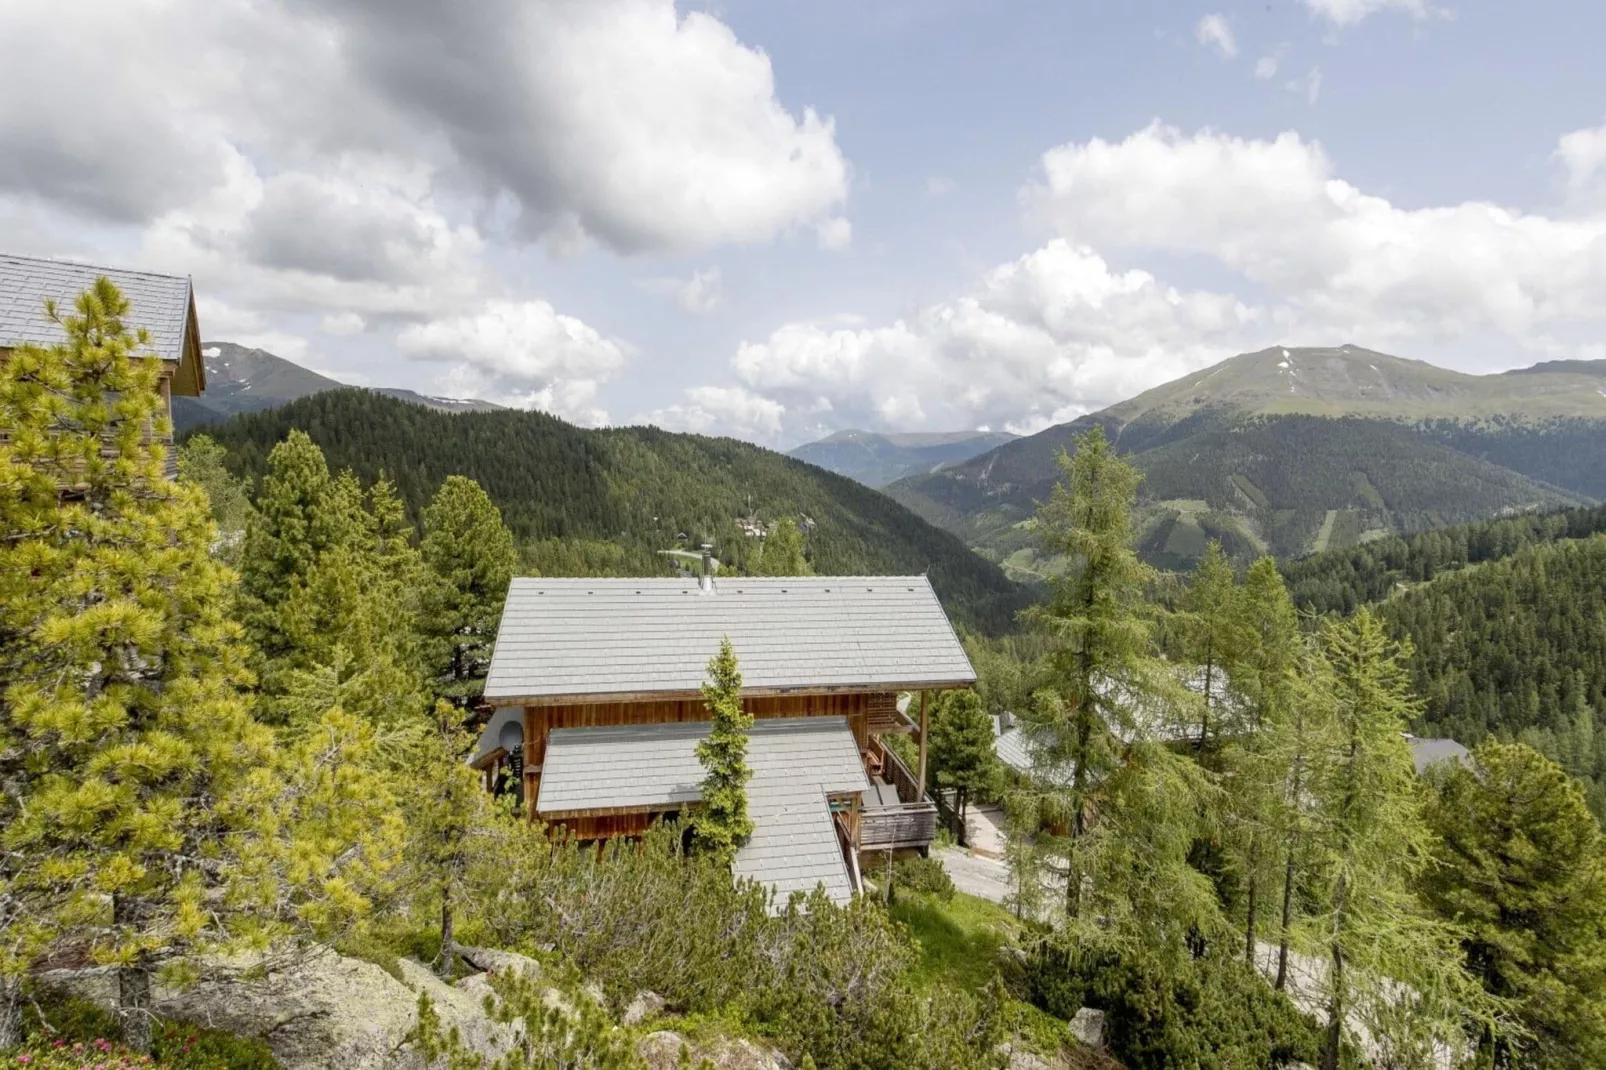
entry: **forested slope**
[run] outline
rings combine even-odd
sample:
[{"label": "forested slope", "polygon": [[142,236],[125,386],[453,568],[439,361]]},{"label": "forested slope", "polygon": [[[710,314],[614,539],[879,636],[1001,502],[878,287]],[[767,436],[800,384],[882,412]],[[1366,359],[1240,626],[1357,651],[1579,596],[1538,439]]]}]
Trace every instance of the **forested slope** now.
[{"label": "forested slope", "polygon": [[639,574],[659,574],[664,568],[653,552],[675,546],[679,535],[714,543],[723,562],[740,568],[753,549],[735,521],[753,510],[766,519],[803,514],[815,522],[807,550],[814,569],[822,575],[928,573],[951,614],[966,626],[993,631],[1008,628],[1025,597],[1022,590],[953,536],[861,484],[746,443],[642,428],[583,430],[545,414],[510,411],[447,414],[356,389],[307,396],[277,409],[237,416],[206,431],[229,450],[229,465],[237,474],[258,478],[273,446],[293,428],[303,429],[322,447],[332,468],[350,468],[366,481],[383,474],[393,480],[414,521],[446,475],[461,474],[480,482],[521,541],[565,539],[560,549],[578,560],[615,545],[614,568]]}]

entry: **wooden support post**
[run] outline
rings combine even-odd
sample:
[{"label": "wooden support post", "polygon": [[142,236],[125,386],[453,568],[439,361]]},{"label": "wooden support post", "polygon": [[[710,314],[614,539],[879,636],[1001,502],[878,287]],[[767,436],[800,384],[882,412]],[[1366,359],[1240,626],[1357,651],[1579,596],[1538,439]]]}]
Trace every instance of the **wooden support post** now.
[{"label": "wooden support post", "polygon": [[917,780],[920,794],[916,801],[923,799],[926,793],[928,716],[926,693],[923,689],[920,693],[920,733]]},{"label": "wooden support post", "polygon": [[524,801],[527,818],[532,824],[536,818],[536,802],[537,796],[535,775],[530,772],[540,757],[537,753],[537,738],[535,722],[536,713],[532,708],[526,707],[523,714],[523,778]]}]

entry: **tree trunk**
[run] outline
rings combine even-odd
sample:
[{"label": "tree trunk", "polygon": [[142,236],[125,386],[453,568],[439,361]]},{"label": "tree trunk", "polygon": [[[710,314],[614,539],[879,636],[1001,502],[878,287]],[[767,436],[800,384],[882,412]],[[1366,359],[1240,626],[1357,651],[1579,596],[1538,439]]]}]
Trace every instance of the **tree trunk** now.
[{"label": "tree trunk", "polygon": [[1286,986],[1289,960],[1293,894],[1295,879],[1295,849],[1292,841],[1289,846],[1285,874],[1278,959],[1278,967],[1274,987],[1278,991],[1282,991]]},{"label": "tree trunk", "polygon": [[147,1054],[151,1051],[153,1040],[153,1017],[151,1009],[151,971],[149,965],[140,960],[137,964],[118,970],[118,1009],[123,1029],[125,1045],[137,1053]]},{"label": "tree trunk", "polygon": [[20,1045],[22,1040],[21,1029],[21,1017],[22,1003],[21,982],[13,978],[0,978],[0,1052],[7,1051]]},{"label": "tree trunk", "polygon": [[968,792],[963,788],[958,788],[956,792],[958,804],[958,842],[959,846],[968,848]]},{"label": "tree trunk", "polygon": [[1344,961],[1340,937],[1343,931],[1347,889],[1347,879],[1341,874],[1335,894],[1333,926],[1331,941],[1332,975],[1330,979],[1329,1018],[1320,1061],[1320,1070],[1340,1070],[1339,1057],[1345,1011],[1344,988]]},{"label": "tree trunk", "polygon": [[1246,940],[1246,962],[1253,968],[1256,963],[1256,949],[1259,877],[1258,871],[1259,859],[1259,844],[1257,839],[1252,839],[1250,851],[1250,872],[1248,878]]},{"label": "tree trunk", "polygon": [[450,885],[444,885],[442,889],[441,930],[441,965],[440,976],[449,983],[454,975],[455,965],[454,921]]}]

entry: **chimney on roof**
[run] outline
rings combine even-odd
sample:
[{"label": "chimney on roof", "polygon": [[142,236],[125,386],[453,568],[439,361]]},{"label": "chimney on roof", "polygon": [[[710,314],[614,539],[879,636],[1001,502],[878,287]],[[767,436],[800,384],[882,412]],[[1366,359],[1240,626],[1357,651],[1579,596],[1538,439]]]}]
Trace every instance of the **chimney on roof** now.
[{"label": "chimney on roof", "polygon": [[713,545],[705,543],[700,546],[702,557],[702,571],[698,586],[703,594],[713,594],[715,590],[714,581],[714,574],[717,564],[713,556]]}]

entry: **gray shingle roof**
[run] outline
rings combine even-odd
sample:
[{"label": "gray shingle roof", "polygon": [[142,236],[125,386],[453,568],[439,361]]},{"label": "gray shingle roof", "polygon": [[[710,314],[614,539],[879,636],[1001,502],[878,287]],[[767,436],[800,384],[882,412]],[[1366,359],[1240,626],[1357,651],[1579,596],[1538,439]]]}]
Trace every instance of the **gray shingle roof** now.
[{"label": "gray shingle roof", "polygon": [[[822,883],[832,900],[844,903],[853,892],[827,801],[828,794],[862,792],[870,787],[850,728],[844,717],[803,717],[756,720],[749,739],[748,763],[754,772],[746,790],[755,833],[734,859],[733,874],[769,884],[782,904],[793,890],[807,892]],[[695,754],[695,745],[711,731],[708,721],[553,730],[549,735],[536,810],[542,814],[616,808],[675,809],[698,800],[704,771]]]},{"label": "gray shingle roof", "polygon": [[719,582],[715,594],[702,593],[693,579],[513,579],[484,693],[489,702],[698,692],[722,637],[731,638],[748,691],[829,688],[892,689],[901,685],[963,685],[974,681],[975,673],[926,577],[881,577],[730,578]]},{"label": "gray shingle roof", "polygon": [[25,343],[52,344],[62,339],[60,328],[45,315],[44,299],[55,298],[62,313],[71,313],[73,301],[100,276],[111,278],[131,303],[130,325],[147,329],[152,349],[164,359],[181,360],[191,294],[191,281],[185,277],[115,269],[0,253],[0,347],[12,347]]},{"label": "gray shingle roof", "polygon": [[1419,774],[1423,772],[1431,765],[1444,761],[1466,763],[1470,755],[1468,748],[1453,739],[1447,738],[1423,738],[1407,735],[1406,737],[1411,749],[1416,770]]}]

